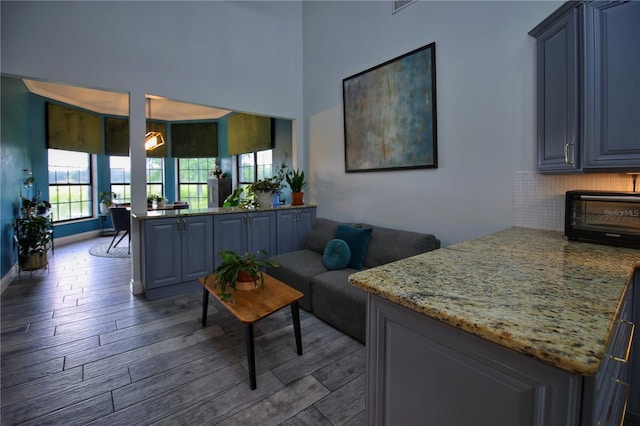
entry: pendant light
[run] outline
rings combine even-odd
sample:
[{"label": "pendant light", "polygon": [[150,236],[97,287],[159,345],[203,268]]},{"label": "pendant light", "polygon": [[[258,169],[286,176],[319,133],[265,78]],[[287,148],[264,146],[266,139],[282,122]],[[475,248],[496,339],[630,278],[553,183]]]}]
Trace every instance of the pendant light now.
[{"label": "pendant light", "polygon": [[[160,132],[151,131],[151,132],[146,133],[145,140],[145,150],[150,151],[159,147],[165,144],[165,140]],[[147,106],[149,119],[151,119],[151,98],[147,98]]]}]

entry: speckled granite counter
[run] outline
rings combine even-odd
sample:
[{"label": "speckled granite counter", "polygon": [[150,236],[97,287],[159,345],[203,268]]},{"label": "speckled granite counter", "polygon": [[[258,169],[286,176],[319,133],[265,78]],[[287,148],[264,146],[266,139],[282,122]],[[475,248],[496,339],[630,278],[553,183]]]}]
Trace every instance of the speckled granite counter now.
[{"label": "speckled granite counter", "polygon": [[529,355],[567,371],[585,375],[594,375],[598,370],[611,334],[621,298],[631,279],[635,268],[640,267],[640,250],[568,241],[561,233],[514,227],[506,230],[354,274],[349,277],[351,284],[403,306],[524,354]]},{"label": "speckled granite counter", "polygon": [[182,217],[187,216],[210,215],[237,213],[250,213],[256,211],[273,211],[291,209],[295,209],[316,207],[315,205],[309,204],[303,204],[305,205],[296,206],[288,205],[272,208],[246,209],[238,207],[227,207],[198,209],[184,209],[162,210],[153,210],[141,212],[132,212],[133,217],[139,220],[144,220],[161,218]]}]

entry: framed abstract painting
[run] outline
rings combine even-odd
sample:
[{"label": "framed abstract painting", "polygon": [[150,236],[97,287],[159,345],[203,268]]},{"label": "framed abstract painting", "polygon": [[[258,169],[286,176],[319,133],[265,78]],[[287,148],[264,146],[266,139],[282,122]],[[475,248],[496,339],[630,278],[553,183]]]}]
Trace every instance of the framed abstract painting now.
[{"label": "framed abstract painting", "polygon": [[425,168],[437,168],[436,74],[434,42],[343,80],[344,133],[345,141],[345,172],[357,172]]}]

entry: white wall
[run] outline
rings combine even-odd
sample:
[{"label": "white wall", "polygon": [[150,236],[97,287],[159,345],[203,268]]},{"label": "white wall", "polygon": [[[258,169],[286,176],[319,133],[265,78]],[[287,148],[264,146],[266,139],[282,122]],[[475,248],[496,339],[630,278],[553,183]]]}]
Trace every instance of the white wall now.
[{"label": "white wall", "polygon": [[[357,221],[433,233],[447,245],[514,225],[513,190],[515,171],[535,171],[535,81],[534,40],[527,33],[563,2],[518,2],[502,1],[443,2],[419,1],[392,15],[390,1],[366,2],[303,2],[303,62],[305,124],[312,181],[311,197],[318,205],[318,215],[340,220]],[[345,174],[342,96],[342,79],[432,42],[436,43],[438,154],[438,169],[429,169]]]},{"label": "white wall", "polygon": [[87,2],[3,2],[1,6],[1,59],[2,73],[118,91],[154,94],[178,100],[285,118],[302,118],[301,40],[301,4],[284,2],[183,2],[179,1]]}]

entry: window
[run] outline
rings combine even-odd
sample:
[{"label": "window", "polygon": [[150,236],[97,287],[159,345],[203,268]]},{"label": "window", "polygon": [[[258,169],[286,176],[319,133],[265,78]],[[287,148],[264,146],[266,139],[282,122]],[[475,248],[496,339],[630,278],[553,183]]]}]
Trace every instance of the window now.
[{"label": "window", "polygon": [[55,222],[59,222],[92,217],[93,213],[92,203],[91,160],[90,154],[81,152],[48,149],[49,199]]},{"label": "window", "polygon": [[208,208],[208,200],[207,181],[208,177],[212,177],[216,166],[216,157],[210,157],[208,158],[190,158],[178,159],[178,184],[179,200],[188,202],[190,208]]},{"label": "window", "polygon": [[[131,187],[130,189],[131,176],[130,157],[112,156],[110,158],[110,190],[118,195],[117,202],[122,203],[131,203]],[[147,196],[152,194],[157,195],[164,195],[163,187],[164,165],[162,158],[146,158]]]},{"label": "window", "polygon": [[272,167],[272,150],[266,150],[252,153],[240,154],[237,159],[238,165],[239,186],[246,189],[250,184],[266,177],[271,177],[275,174]]},{"label": "window", "polygon": [[163,186],[163,178],[164,174],[163,165],[163,158],[146,158],[146,172],[147,192],[147,196],[152,194],[157,195],[164,195]]},{"label": "window", "polygon": [[122,203],[131,203],[131,188],[130,190],[131,172],[130,161],[129,157],[116,156],[112,156],[109,158],[110,164],[110,190],[116,194],[117,194],[117,202]]}]

